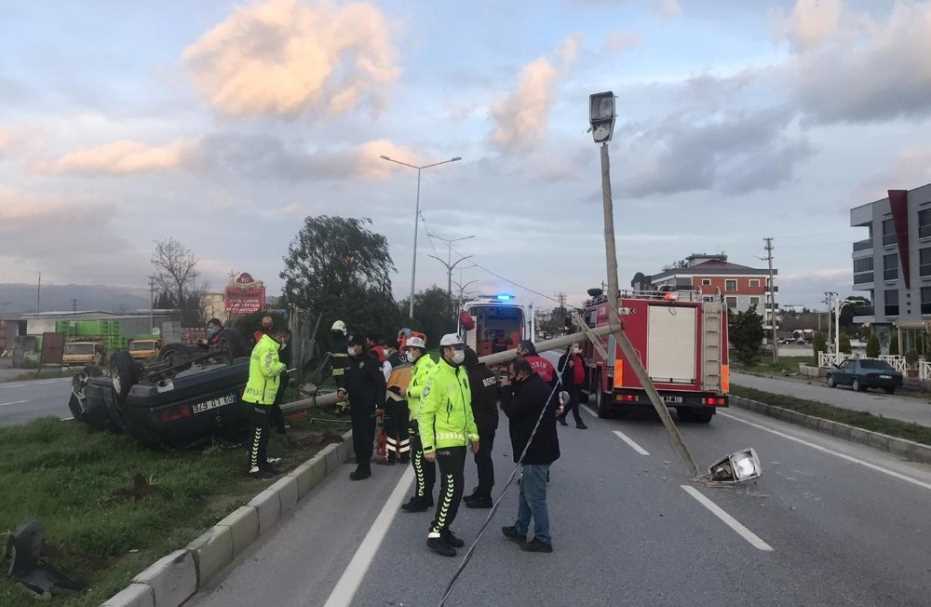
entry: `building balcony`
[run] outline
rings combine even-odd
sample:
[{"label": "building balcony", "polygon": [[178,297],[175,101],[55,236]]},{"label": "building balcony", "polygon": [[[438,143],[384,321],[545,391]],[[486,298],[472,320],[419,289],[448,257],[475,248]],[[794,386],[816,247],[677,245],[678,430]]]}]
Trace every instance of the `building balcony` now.
[{"label": "building balcony", "polygon": [[855,258],[859,258],[873,255],[874,243],[872,239],[866,239],[860,241],[854,242],[852,248],[852,256]]},{"label": "building balcony", "polygon": [[874,275],[872,271],[857,273],[853,275],[853,284],[858,287],[861,287],[868,284],[872,284],[874,281]]}]

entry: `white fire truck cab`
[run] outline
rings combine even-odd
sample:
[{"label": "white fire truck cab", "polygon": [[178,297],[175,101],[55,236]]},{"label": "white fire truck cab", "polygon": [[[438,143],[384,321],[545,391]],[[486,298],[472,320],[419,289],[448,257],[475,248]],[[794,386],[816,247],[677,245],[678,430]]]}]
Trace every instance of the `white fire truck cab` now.
[{"label": "white fire truck cab", "polygon": [[481,356],[516,348],[522,339],[531,339],[532,330],[528,325],[528,315],[523,306],[515,302],[513,296],[506,294],[480,296],[463,304],[459,317],[459,331],[465,343]]},{"label": "white fire truck cab", "polygon": [[[632,344],[655,387],[668,406],[677,410],[680,421],[709,422],[718,407],[726,407],[728,403],[729,379],[727,310],[720,297],[680,291],[655,293],[638,292],[622,293],[619,299],[619,312],[624,333]],[[600,417],[622,416],[636,407],[650,407],[650,401],[614,338],[610,337],[602,340],[610,359],[605,361],[590,343],[586,347],[586,358],[590,361],[589,386],[590,402]],[[587,303],[583,318],[590,328],[608,325],[608,305],[606,296],[593,289],[594,297]]]}]

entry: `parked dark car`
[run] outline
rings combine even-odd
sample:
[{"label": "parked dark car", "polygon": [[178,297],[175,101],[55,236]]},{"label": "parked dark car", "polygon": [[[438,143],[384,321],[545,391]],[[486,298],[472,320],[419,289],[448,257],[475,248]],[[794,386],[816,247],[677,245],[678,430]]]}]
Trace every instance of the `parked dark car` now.
[{"label": "parked dark car", "polygon": [[864,391],[870,388],[881,388],[890,394],[903,384],[903,376],[885,361],[877,359],[848,359],[827,372],[827,384],[831,387],[842,385],[850,385],[854,391]]}]

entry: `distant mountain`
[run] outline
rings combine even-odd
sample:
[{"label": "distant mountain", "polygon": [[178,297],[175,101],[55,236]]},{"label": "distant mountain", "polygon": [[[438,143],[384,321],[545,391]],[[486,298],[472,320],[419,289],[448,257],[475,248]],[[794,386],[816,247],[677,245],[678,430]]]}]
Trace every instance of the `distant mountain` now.
[{"label": "distant mountain", "polygon": [[[139,289],[93,285],[47,285],[43,284],[41,288],[40,301],[40,311],[70,311],[76,306],[77,310],[96,310],[119,313],[149,308],[149,295],[147,289]],[[36,285],[20,284],[0,284],[0,313],[8,314],[13,313],[34,312],[36,304]]]}]

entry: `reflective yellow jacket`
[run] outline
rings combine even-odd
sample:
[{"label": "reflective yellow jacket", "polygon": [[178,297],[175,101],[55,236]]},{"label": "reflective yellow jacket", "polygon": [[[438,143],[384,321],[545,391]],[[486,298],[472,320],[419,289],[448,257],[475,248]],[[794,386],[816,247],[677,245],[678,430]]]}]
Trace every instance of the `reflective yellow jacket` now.
[{"label": "reflective yellow jacket", "polygon": [[242,400],[247,403],[259,405],[270,405],[274,404],[280,383],[280,376],[287,366],[279,360],[280,344],[267,335],[263,335],[252,351],[250,359],[249,376]]}]

